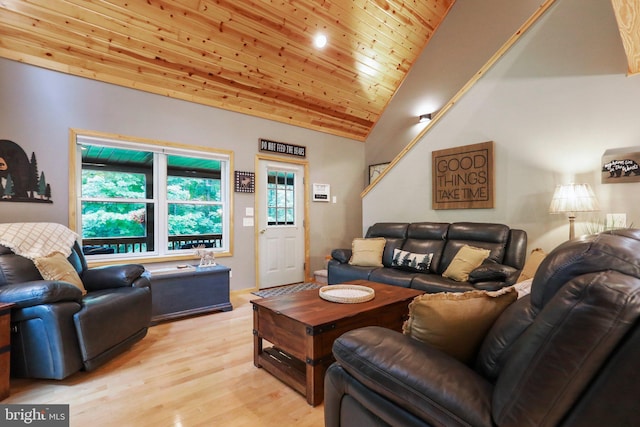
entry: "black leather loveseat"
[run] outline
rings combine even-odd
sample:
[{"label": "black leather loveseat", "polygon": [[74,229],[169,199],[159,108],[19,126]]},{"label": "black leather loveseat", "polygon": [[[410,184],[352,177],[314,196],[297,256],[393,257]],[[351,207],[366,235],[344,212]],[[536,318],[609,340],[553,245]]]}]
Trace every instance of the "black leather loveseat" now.
[{"label": "black leather loveseat", "polygon": [[467,365],[425,343],[393,331],[381,328],[363,328],[346,333],[335,341],[333,351],[337,362],[329,367],[325,380],[325,427],[369,426],[561,426],[590,427],[639,425],[640,371],[637,366],[640,355],[640,230],[620,230],[567,242],[550,253],[538,268],[532,283],[531,293],[510,305],[500,316],[486,335],[475,361]]},{"label": "black leather loveseat", "polygon": [[0,302],[16,304],[11,311],[11,375],[20,377],[62,379],[82,369],[92,370],[128,348],[146,335],[151,316],[151,291],[147,273],[142,265],[130,264],[89,269],[81,250],[76,242],[68,259],[77,272],[87,292],[84,296],[78,287],[62,281],[43,280],[33,261],[15,254],[5,246],[0,245]]},{"label": "black leather loveseat", "polygon": [[[449,223],[420,222],[422,223],[376,223],[368,229],[365,238],[385,238],[386,242],[382,259],[383,267],[366,267],[348,264],[352,254],[351,249],[334,249],[328,264],[328,284],[337,284],[360,279],[423,290],[430,293],[441,292],[463,292],[475,289],[494,290],[514,284],[525,262],[527,245],[527,235],[525,231],[511,228],[502,224],[463,222]],[[471,273],[468,281],[457,281],[441,276],[464,244],[490,250],[490,255],[481,267]],[[412,253],[433,254],[428,272],[417,272],[391,267],[395,248]]]}]

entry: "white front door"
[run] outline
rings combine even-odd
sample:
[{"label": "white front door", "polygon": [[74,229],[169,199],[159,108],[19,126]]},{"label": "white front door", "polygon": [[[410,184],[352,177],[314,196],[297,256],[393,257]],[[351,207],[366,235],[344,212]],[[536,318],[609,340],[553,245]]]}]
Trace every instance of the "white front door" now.
[{"label": "white front door", "polygon": [[305,235],[304,224],[305,212],[304,165],[270,160],[260,159],[258,170],[257,222],[258,228],[258,272],[259,276],[258,283],[260,289],[287,284],[303,282],[305,275]]}]

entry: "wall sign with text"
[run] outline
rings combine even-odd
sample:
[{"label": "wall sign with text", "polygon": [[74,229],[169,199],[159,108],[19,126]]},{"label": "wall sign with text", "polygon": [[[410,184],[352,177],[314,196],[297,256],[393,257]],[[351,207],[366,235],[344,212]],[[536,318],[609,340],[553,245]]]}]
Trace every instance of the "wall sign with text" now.
[{"label": "wall sign with text", "polygon": [[286,155],[288,155],[305,158],[306,156],[306,147],[292,144],[273,141],[268,140],[264,139],[259,139],[259,150],[262,152],[267,152]]},{"label": "wall sign with text", "polygon": [[494,195],[495,191],[493,141],[435,151],[432,152],[432,206],[433,210],[448,209],[494,208]]},{"label": "wall sign with text", "polygon": [[314,202],[329,202],[330,194],[330,184],[320,184],[314,183],[312,187],[312,198]]},{"label": "wall sign with text", "polygon": [[617,183],[640,182],[640,147],[630,147],[626,148],[610,149],[606,150],[602,158],[602,183]]}]

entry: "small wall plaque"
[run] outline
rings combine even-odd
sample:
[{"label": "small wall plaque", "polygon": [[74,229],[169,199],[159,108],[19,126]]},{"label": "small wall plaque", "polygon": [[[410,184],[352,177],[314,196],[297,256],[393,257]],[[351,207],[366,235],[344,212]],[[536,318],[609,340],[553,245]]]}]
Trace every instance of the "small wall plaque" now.
[{"label": "small wall plaque", "polygon": [[235,171],[235,192],[248,193],[254,193],[255,189],[255,175],[253,172],[249,172]]}]

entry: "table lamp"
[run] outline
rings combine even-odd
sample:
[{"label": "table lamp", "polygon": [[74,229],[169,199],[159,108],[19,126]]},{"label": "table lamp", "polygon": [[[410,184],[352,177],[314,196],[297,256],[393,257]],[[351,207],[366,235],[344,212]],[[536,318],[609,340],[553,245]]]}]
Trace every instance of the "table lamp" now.
[{"label": "table lamp", "polygon": [[573,239],[575,235],[574,226],[576,212],[591,212],[600,210],[598,202],[591,188],[588,184],[572,184],[557,185],[549,209],[549,213],[553,214],[560,213],[568,213],[569,223],[570,223],[569,240]]}]

